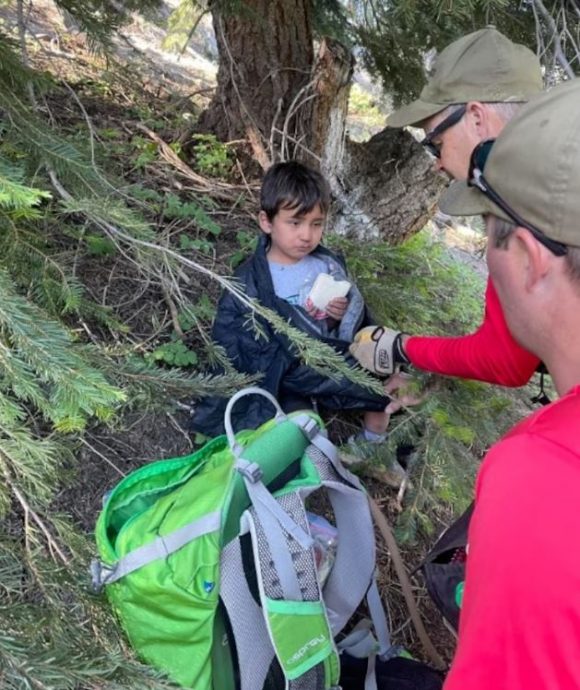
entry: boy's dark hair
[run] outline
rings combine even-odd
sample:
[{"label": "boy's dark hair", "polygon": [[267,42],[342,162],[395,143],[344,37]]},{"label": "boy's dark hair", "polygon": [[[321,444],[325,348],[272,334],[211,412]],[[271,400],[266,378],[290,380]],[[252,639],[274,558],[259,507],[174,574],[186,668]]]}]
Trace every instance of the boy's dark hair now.
[{"label": "boy's dark hair", "polygon": [[330,203],[330,189],[324,177],[318,172],[296,161],[288,161],[273,165],[267,171],[262,183],[260,197],[261,210],[265,212],[270,222],[281,209],[296,209],[298,214],[304,214],[309,212],[318,204],[323,213],[327,213]]}]

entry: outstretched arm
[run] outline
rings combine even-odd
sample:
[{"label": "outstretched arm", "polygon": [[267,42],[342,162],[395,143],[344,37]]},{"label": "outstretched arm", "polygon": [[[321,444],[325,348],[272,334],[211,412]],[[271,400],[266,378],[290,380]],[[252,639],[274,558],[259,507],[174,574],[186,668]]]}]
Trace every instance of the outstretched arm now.
[{"label": "outstretched arm", "polygon": [[446,375],[479,380],[511,387],[523,386],[527,383],[539,364],[539,359],[519,345],[514,339],[509,330],[496,292],[492,282],[488,279],[484,319],[480,327],[472,334],[459,337],[444,337],[410,336],[403,341],[404,350],[413,365],[424,370]]},{"label": "outstretched arm", "polygon": [[369,326],[358,332],[350,348],[351,353],[361,365],[374,373],[384,376],[391,374],[399,364],[411,364],[423,370],[439,374],[477,380],[512,387],[522,386],[527,383],[540,363],[538,358],[520,346],[514,339],[509,330],[496,292],[492,282],[488,280],[484,318],[482,324],[473,334],[458,337],[410,336],[385,327]]}]

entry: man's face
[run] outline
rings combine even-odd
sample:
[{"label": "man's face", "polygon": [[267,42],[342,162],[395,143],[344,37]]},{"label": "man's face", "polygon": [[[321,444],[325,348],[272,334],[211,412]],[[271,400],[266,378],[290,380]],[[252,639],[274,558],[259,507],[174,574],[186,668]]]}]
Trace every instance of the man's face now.
[{"label": "man's face", "polygon": [[[477,102],[468,102],[466,106],[465,113],[457,123],[447,128],[440,134],[434,137],[432,143],[438,147],[441,156],[435,160],[435,169],[445,173],[452,179],[464,180],[467,178],[471,153],[477,144],[486,139],[497,137],[503,127],[504,123],[488,105]],[[451,110],[447,108],[424,122],[422,126],[427,136],[450,115]]]},{"label": "man's face", "polygon": [[507,240],[507,245],[497,246],[494,229],[495,225],[495,218],[488,214],[485,218],[487,239],[486,258],[490,277],[496,290],[509,329],[514,338],[523,346],[529,348],[529,331],[530,319],[525,287],[525,270],[522,255],[516,239],[513,235]]},{"label": "man's face", "polygon": [[[472,127],[467,126],[470,113],[466,112],[462,119],[433,139],[433,144],[437,146],[441,156],[435,159],[434,166],[436,170],[446,173],[450,178],[462,180],[467,179],[470,156],[473,149],[480,141]],[[429,118],[423,125],[426,137],[450,114],[447,109]]]}]

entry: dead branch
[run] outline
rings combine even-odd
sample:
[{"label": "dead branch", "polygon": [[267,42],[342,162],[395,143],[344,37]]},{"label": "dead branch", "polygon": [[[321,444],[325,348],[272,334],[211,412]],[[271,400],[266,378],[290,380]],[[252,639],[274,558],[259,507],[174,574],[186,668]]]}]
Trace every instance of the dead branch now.
[{"label": "dead branch", "polygon": [[39,515],[32,508],[26,498],[13,481],[10,471],[8,467],[9,457],[0,449],[0,469],[5,480],[11,491],[20,504],[24,512],[26,521],[30,517],[44,535],[50,552],[57,555],[65,566],[69,564],[69,559],[60,548],[52,534]]},{"label": "dead branch", "polygon": [[545,6],[542,0],[533,0],[533,4],[543,19],[550,31],[550,40],[554,45],[554,56],[557,62],[568,77],[572,80],[576,76],[567,59],[563,50],[561,40],[560,33],[557,27],[554,19]]},{"label": "dead branch", "polygon": [[162,140],[157,134],[141,123],[137,123],[136,127],[145,133],[158,145],[160,153],[163,159],[176,169],[186,178],[195,183],[194,190],[229,202],[236,201],[241,193],[247,190],[243,187],[219,181],[211,181],[197,173],[180,158],[167,143]]},{"label": "dead branch", "polygon": [[177,334],[180,340],[184,341],[185,335],[180,324],[178,310],[165,285],[163,283],[161,287],[165,301],[169,309],[172,323],[174,330]]}]

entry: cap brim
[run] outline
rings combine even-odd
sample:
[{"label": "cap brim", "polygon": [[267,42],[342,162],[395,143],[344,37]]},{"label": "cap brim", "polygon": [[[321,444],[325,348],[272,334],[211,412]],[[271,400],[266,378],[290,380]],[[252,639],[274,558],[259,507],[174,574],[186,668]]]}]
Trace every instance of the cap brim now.
[{"label": "cap brim", "polygon": [[510,220],[508,216],[479,190],[476,188],[468,186],[466,181],[454,181],[441,197],[439,203],[439,208],[445,214],[452,216],[470,216],[479,215],[490,213],[503,219]]},{"label": "cap brim", "polygon": [[427,119],[432,117],[439,112],[446,108],[448,104],[437,104],[431,103],[417,99],[417,100],[397,110],[387,117],[387,127],[400,128],[406,126],[416,126]]}]

